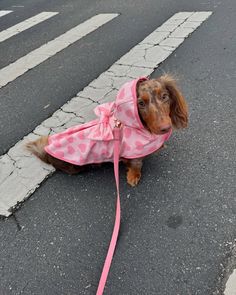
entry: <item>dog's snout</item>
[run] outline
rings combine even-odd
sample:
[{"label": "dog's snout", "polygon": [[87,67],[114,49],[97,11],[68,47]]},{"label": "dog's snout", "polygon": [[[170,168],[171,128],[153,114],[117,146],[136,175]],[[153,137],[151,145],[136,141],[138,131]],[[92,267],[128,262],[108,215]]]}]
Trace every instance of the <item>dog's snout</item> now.
[{"label": "dog's snout", "polygon": [[163,134],[169,132],[171,128],[171,125],[169,124],[167,125],[165,125],[160,128],[160,130]]}]

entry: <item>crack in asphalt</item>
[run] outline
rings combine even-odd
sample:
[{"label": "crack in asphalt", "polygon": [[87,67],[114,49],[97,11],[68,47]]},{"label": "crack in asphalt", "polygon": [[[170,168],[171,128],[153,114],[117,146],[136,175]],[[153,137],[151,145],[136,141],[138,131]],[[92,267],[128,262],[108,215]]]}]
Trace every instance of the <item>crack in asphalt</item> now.
[{"label": "crack in asphalt", "polygon": [[12,212],[12,216],[13,220],[15,223],[17,227],[17,229],[19,232],[22,228],[22,227],[19,222],[19,221],[16,216],[14,212]]}]

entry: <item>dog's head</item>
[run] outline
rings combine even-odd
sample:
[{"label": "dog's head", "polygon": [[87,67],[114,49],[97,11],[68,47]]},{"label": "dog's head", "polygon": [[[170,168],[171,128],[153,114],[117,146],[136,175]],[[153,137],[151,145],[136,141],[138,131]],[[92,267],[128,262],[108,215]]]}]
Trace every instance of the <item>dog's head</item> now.
[{"label": "dog's head", "polygon": [[157,79],[152,79],[140,82],[137,86],[138,108],[140,117],[145,127],[151,132],[155,134],[164,134],[168,132],[173,127],[178,129],[187,127],[188,121],[188,112],[187,105],[183,96],[177,86],[175,79],[170,76],[166,74]]}]

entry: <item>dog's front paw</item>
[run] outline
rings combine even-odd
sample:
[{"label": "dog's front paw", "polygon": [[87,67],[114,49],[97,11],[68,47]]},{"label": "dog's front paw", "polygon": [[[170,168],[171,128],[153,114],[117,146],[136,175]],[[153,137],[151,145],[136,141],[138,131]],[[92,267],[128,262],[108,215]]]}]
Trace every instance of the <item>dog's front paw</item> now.
[{"label": "dog's front paw", "polygon": [[137,185],[140,180],[141,177],[141,173],[140,172],[136,172],[136,171],[129,170],[127,174],[127,180],[128,184],[132,186],[133,187]]}]

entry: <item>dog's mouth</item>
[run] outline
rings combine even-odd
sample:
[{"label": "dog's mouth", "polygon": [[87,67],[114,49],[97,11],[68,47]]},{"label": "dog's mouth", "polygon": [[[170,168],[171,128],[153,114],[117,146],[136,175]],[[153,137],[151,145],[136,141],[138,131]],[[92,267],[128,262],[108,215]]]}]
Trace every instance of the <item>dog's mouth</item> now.
[{"label": "dog's mouth", "polygon": [[145,129],[146,129],[151,133],[157,135],[163,135],[169,132],[172,128],[172,124],[170,123],[163,124],[159,126],[160,125],[154,124],[149,124],[144,120],[140,114],[139,115],[140,119]]},{"label": "dog's mouth", "polygon": [[159,135],[163,135],[169,133],[172,128],[172,126],[170,125],[161,127],[157,128],[148,128],[148,129],[152,134]]}]

